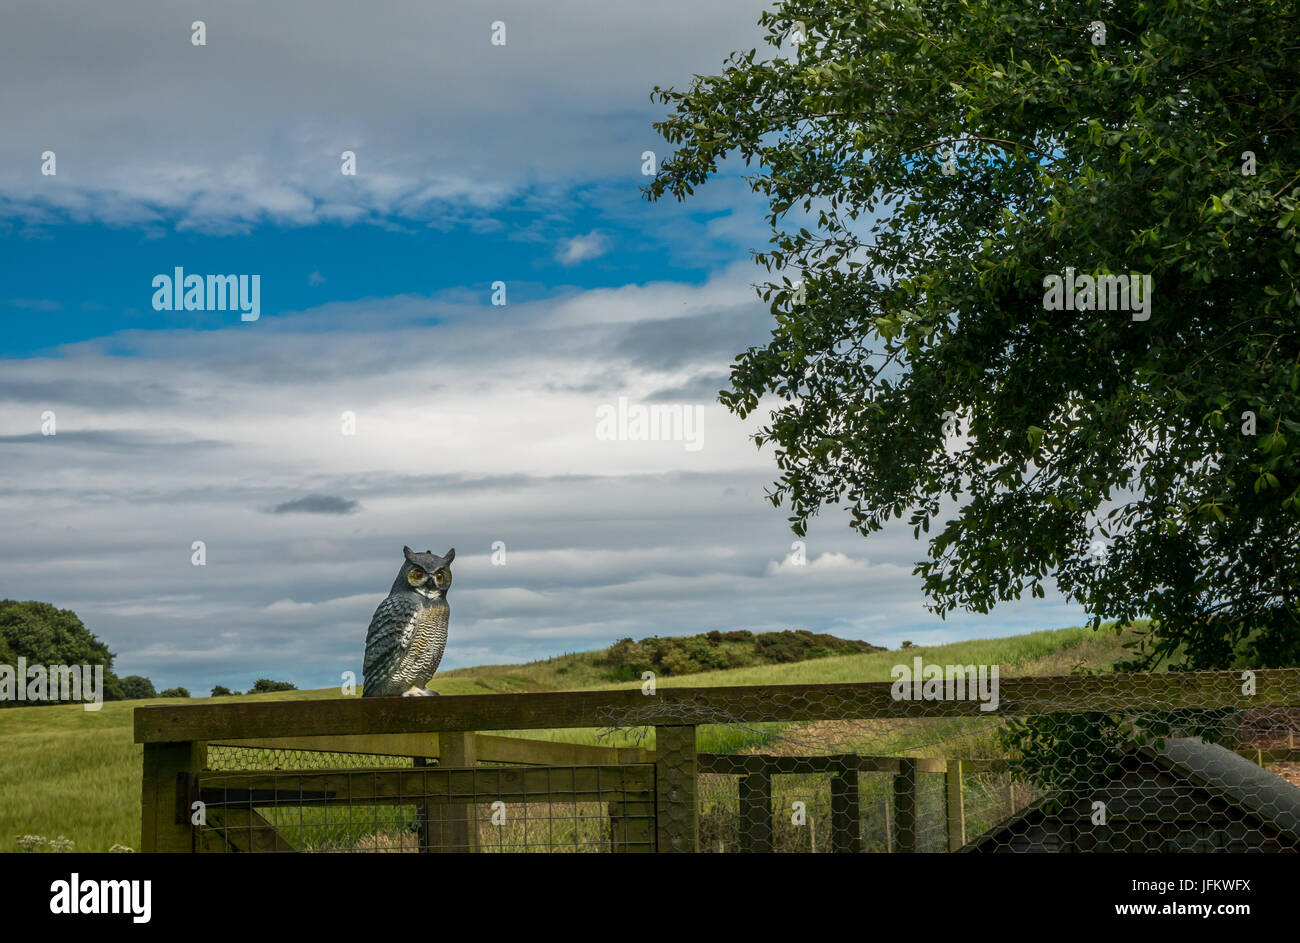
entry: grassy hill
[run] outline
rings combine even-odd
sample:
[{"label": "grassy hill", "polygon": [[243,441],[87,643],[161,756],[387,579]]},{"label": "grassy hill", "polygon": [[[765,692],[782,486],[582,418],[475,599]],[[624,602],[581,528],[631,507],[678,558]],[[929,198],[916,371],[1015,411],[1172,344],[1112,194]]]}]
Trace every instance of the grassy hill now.
[{"label": "grassy hill", "polygon": [[[8,709],[0,713],[0,851],[17,850],[17,837],[27,834],[71,838],[77,851],[104,851],[117,842],[135,849],[139,841],[141,747],[132,742],[132,711],[145,704],[178,704],[182,699],[106,702],[100,711],[89,712],[76,705]],[[1069,674],[1077,665],[1104,671],[1125,655],[1120,635],[1070,628],[999,639],[979,640],[897,651],[858,651],[848,654],[820,653],[800,662],[761,663],[761,644],[736,638],[723,655],[751,661],[729,669],[677,675],[660,670],[660,687],[886,681],[893,665],[920,654],[927,662],[1000,665],[1003,676]],[[624,655],[653,657],[654,647],[620,655],[614,648],[573,654],[523,665],[459,669],[439,675],[434,686],[444,696],[475,693],[637,687],[641,680],[615,681]],[[337,688],[231,697],[220,700],[262,701],[341,697]],[[724,730],[714,734],[706,749],[716,752],[744,749],[745,741]],[[531,731],[528,737],[595,741],[595,731]],[[895,737],[890,742],[902,750],[916,745]],[[660,656],[666,659],[678,646],[667,646]],[[826,648],[829,643],[813,642],[809,649]],[[694,651],[694,642],[680,650]]]},{"label": "grassy hill", "polygon": [[643,671],[652,671],[660,679],[746,668],[762,668],[830,658],[836,656],[884,652],[883,648],[864,642],[804,630],[761,633],[740,630],[667,638],[654,637],[637,641],[627,638],[606,649],[567,654],[526,664],[457,669],[439,674],[439,685],[444,678],[472,678],[495,691],[507,692],[579,689],[635,680],[639,684]]}]

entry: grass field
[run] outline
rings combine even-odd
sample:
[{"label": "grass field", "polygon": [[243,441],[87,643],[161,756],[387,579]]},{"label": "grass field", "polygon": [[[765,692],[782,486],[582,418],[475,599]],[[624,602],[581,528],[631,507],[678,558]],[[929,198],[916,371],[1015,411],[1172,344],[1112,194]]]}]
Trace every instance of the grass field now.
[{"label": "grass field", "polygon": [[[24,834],[69,838],[77,851],[105,851],[116,843],[136,849],[139,840],[141,748],[132,742],[133,709],[148,704],[179,704],[187,701],[169,698],[105,703],[99,712],[89,712],[76,705],[0,709],[0,851],[18,851],[17,839]],[[886,681],[892,666],[919,654],[929,663],[1000,664],[1003,676],[1068,674],[1078,666],[1106,670],[1123,656],[1122,639],[1116,632],[1071,628],[998,639],[979,640],[890,652],[877,652],[660,679],[660,687]],[[613,684],[600,682],[591,653],[578,653],[524,665],[458,669],[438,676],[433,685],[443,696],[478,693],[637,687],[640,683]],[[873,732],[872,745],[880,752],[922,752],[936,735],[932,727],[922,739],[915,725],[884,725]],[[705,728],[700,748],[709,752],[740,752],[762,737],[729,728]],[[341,697],[337,688],[223,698],[253,701]],[[521,736],[595,743],[598,731],[529,731]],[[824,730],[798,731],[798,737],[816,737]]]}]

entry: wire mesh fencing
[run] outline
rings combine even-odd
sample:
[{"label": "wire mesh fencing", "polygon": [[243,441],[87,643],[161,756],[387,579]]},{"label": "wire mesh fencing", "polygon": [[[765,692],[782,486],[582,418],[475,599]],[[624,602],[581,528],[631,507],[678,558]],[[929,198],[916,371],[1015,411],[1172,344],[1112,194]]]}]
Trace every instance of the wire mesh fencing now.
[{"label": "wire mesh fencing", "polygon": [[[591,852],[824,853],[1171,851],[1298,851],[1300,841],[1300,670],[1260,672],[1267,682],[1258,693],[1234,673],[1009,679],[981,687],[977,665],[965,671],[916,672],[916,683],[662,690],[644,697],[628,691],[526,696],[500,703],[542,712],[516,730],[440,733],[442,747],[414,757],[381,747],[386,735],[321,739],[320,750],[210,743],[187,796],[205,810],[193,842],[201,851],[436,852]],[[485,697],[482,716],[498,723],[518,716]],[[349,751],[331,751],[327,745],[351,739]],[[564,722],[542,730],[548,716]]]},{"label": "wire mesh fencing", "polygon": [[488,766],[470,769],[444,769],[430,765],[401,765],[388,756],[385,767],[327,768],[331,761],[321,756],[314,767],[270,770],[208,771],[198,778],[198,796],[205,812],[197,828],[199,846],[203,851],[304,852],[629,852],[653,850],[653,768],[646,765],[522,767]]}]

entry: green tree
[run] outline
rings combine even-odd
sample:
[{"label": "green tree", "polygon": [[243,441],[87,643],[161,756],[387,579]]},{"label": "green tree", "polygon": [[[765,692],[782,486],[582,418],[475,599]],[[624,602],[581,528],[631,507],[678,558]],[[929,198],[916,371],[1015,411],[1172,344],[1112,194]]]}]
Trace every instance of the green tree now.
[{"label": "green tree", "polygon": [[283,691],[296,690],[296,686],[289,682],[266,679],[257,679],[249,693],[265,693]]},{"label": "green tree", "polygon": [[[734,53],[716,74],[653,95],[672,110],[656,127],[674,148],[646,193],[685,199],[732,155],[754,169],[749,186],[768,203],[773,245],[755,256],[771,275],[760,288],[775,320],[770,341],[738,356],[722,401],[742,418],[776,402],[756,441],[774,448],[779,477],[770,495],[799,535],[822,506],[841,505],[864,536],[905,515],[928,552],[916,568],[934,611],[989,611],[997,602],[1042,594],[1049,580],[1100,623],[1154,618],[1129,667],[1175,660],[1189,668],[1300,665],[1300,474],[1300,295],[1296,7],[1279,1],[1075,0],[1032,6],[1017,0],[900,0],[885,4],[790,0],[760,18],[774,54]],[[1081,292],[1077,309],[1051,310],[1049,276],[1150,275],[1149,312],[1115,294],[1107,310]]]},{"label": "green tree", "polygon": [[122,698],[128,700],[153,698],[158,696],[154,686],[149,678],[138,675],[131,675],[122,678],[120,682]]},{"label": "green tree", "polygon": [[181,686],[166,689],[158,693],[158,697],[167,697],[188,698],[191,696],[189,690]]},{"label": "green tree", "polygon": [[[0,664],[16,666],[18,657],[23,657],[28,665],[102,665],[104,669],[104,696],[106,700],[120,699],[122,694],[119,680],[112,670],[114,656],[107,646],[88,630],[74,612],[58,608],[46,602],[0,599]],[[0,701],[0,706],[30,705],[37,702]]]}]

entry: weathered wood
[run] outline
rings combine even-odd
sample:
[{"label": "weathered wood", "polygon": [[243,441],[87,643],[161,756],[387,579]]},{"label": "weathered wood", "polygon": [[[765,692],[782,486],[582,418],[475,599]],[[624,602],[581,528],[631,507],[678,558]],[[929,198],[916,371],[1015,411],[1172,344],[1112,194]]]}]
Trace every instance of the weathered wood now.
[{"label": "weathered wood", "polygon": [[739,850],[744,853],[769,853],[773,851],[772,773],[764,770],[742,775],[738,782],[739,813],[738,818]]},{"label": "weathered wood", "polygon": [[911,853],[917,850],[919,811],[918,794],[919,777],[916,760],[912,758],[900,758],[900,769],[894,780],[894,802],[895,850],[900,853]]},{"label": "weathered wood", "polygon": [[216,807],[298,805],[317,803],[334,798],[335,794],[331,792],[314,792],[297,789],[256,789],[234,788],[212,788],[201,785],[196,795],[207,805]]},{"label": "weathered wood", "polygon": [[197,842],[196,851],[203,853],[231,853],[236,851],[222,836],[219,832],[213,829],[205,829],[200,831]]},{"label": "weathered wood", "polygon": [[611,853],[640,853],[653,852],[655,848],[655,805],[653,801],[626,802],[616,800],[608,802],[608,812],[611,822]]},{"label": "weathered wood", "polygon": [[1002,679],[997,709],[985,713],[975,700],[896,701],[891,682],[737,687],[659,688],[655,698],[646,698],[638,689],[448,696],[433,698],[351,698],[299,701],[270,701],[139,707],[135,712],[136,743],[243,738],[384,733],[423,733],[447,730],[508,730],[606,726],[623,722],[644,725],[710,723],[721,717],[733,722],[802,722],[858,718],[1000,716],[1062,711],[1247,708],[1300,705],[1300,669],[1262,669],[1255,672],[1256,694],[1242,694],[1240,672],[1188,672]]},{"label": "weathered wood", "polygon": [[336,771],[301,770],[277,771],[205,772],[199,775],[200,794],[212,798],[208,809],[247,806],[250,801],[222,802],[222,795],[243,796],[247,790],[265,790],[285,797],[283,801],[308,807],[359,805],[414,805],[422,801],[433,805],[475,802],[552,800],[559,801],[651,801],[654,788],[654,766],[638,765],[574,767],[557,776],[551,768],[509,767],[468,769],[424,768],[379,768]]},{"label": "weathered wood", "polygon": [[947,767],[945,771],[946,821],[948,848],[949,852],[955,852],[965,844],[965,826],[963,780],[963,760],[959,759],[947,760]]},{"label": "weathered wood", "polygon": [[[712,774],[746,775],[758,769],[771,774],[800,774],[833,773],[848,769],[869,773],[897,773],[899,769],[899,757],[868,756],[853,754],[833,754],[809,756],[794,756],[759,754],[699,754],[699,772]],[[915,758],[921,772],[943,773],[946,768],[945,758]],[[1004,760],[977,761],[990,764],[990,768],[997,764],[1006,765]]]},{"label": "weathered wood", "polygon": [[193,853],[194,849],[194,829],[190,822],[190,791],[195,778],[206,762],[206,748],[204,742],[163,742],[145,744],[143,755],[141,795],[141,852]]},{"label": "weathered wood", "polygon": [[536,739],[475,734],[475,751],[480,762],[507,763],[521,765],[560,766],[596,765],[653,762],[653,752],[637,748],[623,748]]},{"label": "weathered wood", "polygon": [[[214,808],[209,816],[210,833],[235,851],[242,852],[295,852],[293,845],[279,833],[276,828],[254,809],[245,807]],[[212,850],[210,834],[205,834],[204,841],[207,850]]]},{"label": "weathered wood", "polygon": [[[519,765],[591,765],[653,762],[652,751],[635,748],[625,748],[493,735],[475,734],[475,751],[478,761]],[[385,733],[313,736],[248,738],[210,741],[210,745],[260,749],[413,757],[439,757],[438,733],[389,734]]]},{"label": "weathered wood", "polygon": [[859,853],[861,849],[861,815],[860,811],[858,773],[856,769],[833,772],[831,779],[831,823],[830,840],[832,853]]},{"label": "weathered wood", "polygon": [[210,746],[236,747],[254,749],[413,757],[438,757],[438,735],[434,733],[363,734],[290,737],[231,738],[209,741]]},{"label": "weathered wood", "polygon": [[[450,803],[427,806],[429,850],[442,853],[477,852],[479,845],[478,805],[472,803]],[[445,732],[440,734],[439,769],[455,769],[473,771],[476,765],[475,736],[472,732]]]},{"label": "weathered wood", "polygon": [[[421,802],[416,806],[417,830],[417,853],[428,853],[432,846],[431,813],[429,803]],[[432,762],[425,756],[415,756],[413,760],[413,768],[428,768]]]},{"label": "weathered wood", "polygon": [[698,852],[698,762],[696,750],[696,727],[688,725],[656,726],[655,800],[656,804],[656,850],[661,853]]}]

